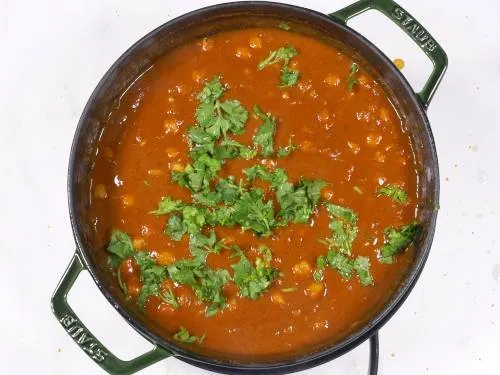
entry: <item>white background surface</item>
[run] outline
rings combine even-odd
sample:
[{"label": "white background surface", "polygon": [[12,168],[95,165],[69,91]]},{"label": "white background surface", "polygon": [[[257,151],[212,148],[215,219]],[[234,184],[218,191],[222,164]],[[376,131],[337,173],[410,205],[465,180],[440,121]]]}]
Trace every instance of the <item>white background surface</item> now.
[{"label": "white background surface", "polygon": [[[0,278],[0,374],[99,374],[103,373],[71,340],[52,315],[49,304],[50,297],[75,248],[68,217],[66,190],[66,173],[69,152],[75,126],[87,99],[100,78],[119,55],[135,41],[153,28],[180,14],[217,2],[213,0],[154,1],[96,0],[74,1],[26,1],[0,0],[0,244],[2,251]],[[381,375],[464,374],[500,375],[500,197],[499,157],[500,153],[500,4],[497,0],[469,1],[442,0],[422,1],[400,0],[402,4],[427,27],[448,53],[450,67],[428,112],[436,140],[442,176],[441,208],[436,236],[429,260],[415,289],[404,305],[381,332]],[[88,276],[79,279],[70,299],[76,311],[104,343],[122,357],[130,358],[152,346],[129,328],[104,299]],[[404,35],[380,15],[372,13],[349,23],[382,48],[392,58],[401,57],[408,63],[404,71],[418,88],[431,68],[425,57]],[[366,374],[368,346],[364,344],[344,357],[304,373],[311,374]],[[192,374],[207,373],[174,359],[168,359],[145,370],[144,374]],[[345,0],[290,1],[323,12],[331,12],[350,2]]]}]

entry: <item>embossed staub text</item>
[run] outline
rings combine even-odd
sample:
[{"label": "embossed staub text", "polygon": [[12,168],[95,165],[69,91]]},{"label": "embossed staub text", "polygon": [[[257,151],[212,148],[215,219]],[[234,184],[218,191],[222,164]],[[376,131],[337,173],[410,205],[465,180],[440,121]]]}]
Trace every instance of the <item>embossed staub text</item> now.
[{"label": "embossed staub text", "polygon": [[421,45],[421,47],[430,52],[434,51],[437,47],[437,43],[422,26],[402,9],[396,6],[392,11],[391,15],[401,26],[407,30],[411,37]]},{"label": "embossed staub text", "polygon": [[97,362],[102,362],[107,358],[108,354],[100,345],[94,337],[92,337],[82,324],[81,324],[77,318],[67,313],[60,320],[60,322],[68,333],[81,348],[93,359]]}]

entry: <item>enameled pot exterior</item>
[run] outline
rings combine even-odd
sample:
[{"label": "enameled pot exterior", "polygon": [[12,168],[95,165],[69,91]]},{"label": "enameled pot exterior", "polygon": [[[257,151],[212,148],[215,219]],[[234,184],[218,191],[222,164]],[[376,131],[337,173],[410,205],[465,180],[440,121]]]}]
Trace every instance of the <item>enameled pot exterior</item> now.
[{"label": "enameled pot exterior", "polygon": [[[430,249],[435,227],[439,194],[439,173],[435,146],[425,111],[444,73],[447,63],[446,55],[440,46],[412,16],[391,0],[362,0],[328,16],[308,9],[278,3],[256,2],[241,2],[217,5],[192,12],[164,24],[141,39],[122,55],[101,80],[89,99],[78,124],[70,157],[68,184],[70,214],[77,250],[52,299],[52,308],[60,323],[82,349],[98,364],[109,373],[124,374],[132,373],[171,355],[199,367],[226,373],[246,372],[285,373],[309,368],[338,357],[361,343],[375,333],[394,313],[407,297],[421,272]],[[361,58],[380,78],[401,113],[411,135],[419,168],[420,221],[425,225],[424,235],[415,248],[414,260],[402,283],[392,297],[360,327],[342,340],[313,352],[283,361],[245,362],[200,355],[180,347],[156,333],[154,324],[132,309],[114,292],[113,283],[96,251],[97,246],[85,219],[88,197],[87,173],[92,166],[92,160],[105,117],[117,102],[121,93],[159,56],[185,41],[223,30],[253,26],[275,26],[281,21],[289,22],[296,30],[327,41],[337,40]],[[115,356],[92,335],[67,303],[66,296],[78,275],[83,270],[89,271],[98,287],[113,306],[138,332],[155,345],[151,351],[129,361],[123,361]],[[417,43],[433,62],[434,70],[422,91],[416,94],[406,80],[385,55],[367,40],[346,25],[347,20],[368,9],[377,9],[394,21]]]}]

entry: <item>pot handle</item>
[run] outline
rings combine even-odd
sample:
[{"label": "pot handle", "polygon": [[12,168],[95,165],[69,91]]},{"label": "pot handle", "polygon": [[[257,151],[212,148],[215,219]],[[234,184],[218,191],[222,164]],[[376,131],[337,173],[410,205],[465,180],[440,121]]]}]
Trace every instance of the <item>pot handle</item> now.
[{"label": "pot handle", "polygon": [[79,275],[86,268],[76,252],[58,285],[51,299],[51,305],[53,312],[65,330],[80,348],[102,368],[110,374],[132,374],[140,370],[172,355],[171,353],[156,346],[150,351],[143,354],[133,359],[126,361],[120,359],[110,352],[99,340],[95,338],[77,316],[67,302],[67,295]]},{"label": "pot handle", "polygon": [[399,26],[404,32],[410,36],[413,40],[429,58],[433,64],[433,71],[421,91],[417,93],[422,105],[427,108],[446,70],[448,63],[447,55],[439,44],[430,34],[413,16],[392,0],[361,0],[329,15],[345,24],[350,19],[370,9],[375,9],[381,12]]}]

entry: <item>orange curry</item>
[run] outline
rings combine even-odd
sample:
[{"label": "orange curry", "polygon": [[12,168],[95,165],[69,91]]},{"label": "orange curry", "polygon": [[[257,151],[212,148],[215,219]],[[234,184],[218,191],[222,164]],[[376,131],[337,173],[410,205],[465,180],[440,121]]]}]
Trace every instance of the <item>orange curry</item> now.
[{"label": "orange curry", "polygon": [[[221,33],[180,46],[159,59],[122,94],[119,106],[109,116],[90,176],[92,196],[89,220],[96,232],[107,237],[111,268],[130,303],[139,305],[146,315],[164,328],[165,335],[194,350],[208,350],[234,356],[280,356],[341,339],[383,305],[399,283],[413,255],[407,249],[420,227],[416,224],[417,176],[410,138],[381,84],[345,51],[312,38],[277,28],[254,28]],[[120,128],[119,138],[106,135],[109,128]]]}]

